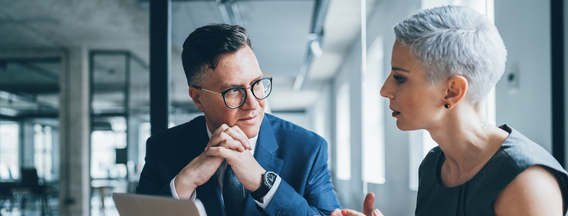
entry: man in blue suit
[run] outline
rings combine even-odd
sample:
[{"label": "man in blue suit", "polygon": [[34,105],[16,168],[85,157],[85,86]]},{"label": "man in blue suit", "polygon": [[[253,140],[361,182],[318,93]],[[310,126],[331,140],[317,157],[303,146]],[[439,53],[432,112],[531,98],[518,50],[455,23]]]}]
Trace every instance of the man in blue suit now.
[{"label": "man in blue suit", "polygon": [[147,140],[146,163],[141,174],[137,192],[143,194],[157,194],[182,199],[201,200],[208,215],[329,215],[335,208],[340,208],[332,185],[328,167],[327,141],[314,133],[264,112],[265,98],[270,95],[272,88],[272,77],[261,71],[251,46],[247,31],[238,25],[214,24],[199,28],[189,35],[183,46],[182,60],[189,86],[189,94],[195,104],[204,114],[186,123],[156,134]]}]

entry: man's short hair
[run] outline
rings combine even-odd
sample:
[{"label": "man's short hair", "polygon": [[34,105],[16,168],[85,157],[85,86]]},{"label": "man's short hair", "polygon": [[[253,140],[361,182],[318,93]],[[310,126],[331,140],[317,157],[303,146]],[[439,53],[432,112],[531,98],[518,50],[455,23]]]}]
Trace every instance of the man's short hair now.
[{"label": "man's short hair", "polygon": [[183,45],[183,50],[181,56],[183,66],[189,86],[197,86],[201,84],[205,78],[208,68],[215,70],[218,64],[220,56],[227,53],[232,53],[245,46],[248,46],[252,49],[250,40],[246,29],[239,25],[217,24],[211,24],[199,28],[194,31],[188,36]]},{"label": "man's short hair", "polygon": [[507,53],[505,46],[495,26],[483,15],[469,8],[462,6],[444,6],[421,11],[403,20],[394,27],[396,40],[409,47],[411,53],[420,63],[425,72],[427,80],[432,84],[456,75],[463,75],[468,81],[470,86],[467,97],[471,103],[477,105],[484,100],[492,88],[504,73]]}]

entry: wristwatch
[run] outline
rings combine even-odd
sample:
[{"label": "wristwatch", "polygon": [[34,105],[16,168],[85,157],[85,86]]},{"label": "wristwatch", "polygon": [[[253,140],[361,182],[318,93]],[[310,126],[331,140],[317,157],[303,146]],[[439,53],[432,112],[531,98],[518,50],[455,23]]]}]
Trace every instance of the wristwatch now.
[{"label": "wristwatch", "polygon": [[262,198],[267,194],[272,187],[278,175],[275,173],[271,171],[266,171],[262,176],[261,186],[255,191],[251,192],[251,196],[256,200],[260,202],[262,202]]}]

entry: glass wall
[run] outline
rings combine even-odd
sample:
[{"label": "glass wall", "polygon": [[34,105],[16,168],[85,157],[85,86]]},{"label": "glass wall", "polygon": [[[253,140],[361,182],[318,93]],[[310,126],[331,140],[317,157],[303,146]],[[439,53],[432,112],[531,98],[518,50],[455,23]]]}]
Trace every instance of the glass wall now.
[{"label": "glass wall", "polygon": [[113,211],[112,208],[104,210],[100,207],[105,201],[107,206],[113,201],[110,195],[114,192],[125,192],[134,193],[143,163],[139,154],[139,149],[145,149],[145,146],[140,146],[146,139],[149,133],[149,73],[147,65],[137,57],[126,51],[91,51],[90,56],[91,94],[91,159],[90,169],[92,193],[91,206],[91,214],[95,215],[106,213],[102,211]]},{"label": "glass wall", "polygon": [[42,179],[49,180],[53,180],[54,177],[52,172],[53,168],[53,158],[52,154],[53,150],[53,145],[52,128],[49,126],[44,126],[40,124],[34,124],[34,131],[35,132],[34,139],[34,167],[36,168],[38,175]]},{"label": "glass wall", "polygon": [[20,181],[20,168],[36,168],[40,180],[48,182],[57,179],[58,171],[58,159],[53,156],[58,149],[52,148],[58,145],[58,138],[52,134],[57,134],[58,125],[57,121],[59,102],[59,75],[61,68],[61,60],[57,58],[22,58],[0,59],[0,116],[0,180],[7,181]]},{"label": "glass wall", "polygon": [[337,178],[341,180],[351,180],[351,140],[350,114],[351,114],[349,105],[350,107],[349,83],[343,83],[337,93],[336,110],[337,108],[336,119],[336,139],[337,141],[336,148],[337,155],[336,159]]},{"label": "glass wall", "polygon": [[91,61],[91,126],[92,131],[91,136],[91,166],[90,171],[92,180],[103,179],[122,179],[126,178],[124,164],[116,164],[116,149],[121,149],[126,148],[126,113],[127,105],[126,101],[127,97],[127,79],[130,72],[126,66],[130,63],[127,61],[128,55],[124,52],[92,52],[90,57]]},{"label": "glass wall", "polygon": [[367,70],[363,75],[362,82],[363,88],[362,95],[362,110],[364,118],[361,119],[363,126],[362,140],[363,144],[362,152],[363,158],[363,178],[364,182],[379,184],[385,183],[385,159],[384,116],[384,100],[380,95],[380,89],[384,80],[384,51],[383,38],[379,36],[375,40],[369,49],[367,65]]},{"label": "glass wall", "polygon": [[[25,57],[15,57],[7,59],[0,59],[0,215],[8,211],[16,215],[19,211],[24,212],[25,208],[33,208],[34,203],[29,201],[26,207],[24,200],[40,196],[46,197],[50,205],[57,205],[57,198],[58,193],[57,184],[59,173],[59,138],[58,127],[59,91],[59,74],[63,68],[59,57],[38,57],[35,53]],[[36,192],[22,192],[23,182],[30,182],[44,188],[44,193],[40,194]]]},{"label": "glass wall", "polygon": [[17,122],[9,121],[1,121],[0,124],[0,181],[10,181],[15,180],[19,178],[19,125]]}]

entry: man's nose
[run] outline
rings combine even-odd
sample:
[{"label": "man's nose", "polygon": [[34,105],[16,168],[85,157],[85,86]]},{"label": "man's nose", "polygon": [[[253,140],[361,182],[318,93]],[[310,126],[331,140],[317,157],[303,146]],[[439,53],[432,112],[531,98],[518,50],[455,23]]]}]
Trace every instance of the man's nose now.
[{"label": "man's nose", "polygon": [[253,94],[252,89],[250,89],[250,88],[246,90],[246,94],[247,94],[246,98],[241,108],[250,109],[255,109],[259,106],[259,102]]}]

